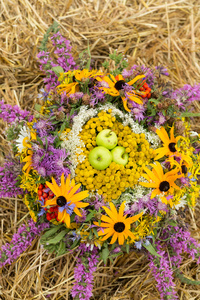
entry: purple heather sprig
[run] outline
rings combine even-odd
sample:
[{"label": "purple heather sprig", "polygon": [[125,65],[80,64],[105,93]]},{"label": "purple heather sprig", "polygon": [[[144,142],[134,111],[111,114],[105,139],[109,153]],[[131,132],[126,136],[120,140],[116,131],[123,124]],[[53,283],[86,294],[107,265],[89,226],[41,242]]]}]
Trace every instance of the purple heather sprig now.
[{"label": "purple heather sprig", "polygon": [[53,46],[57,48],[54,50],[54,54],[58,57],[56,61],[54,62],[52,58],[51,56],[50,58],[49,52],[41,51],[38,55],[39,60],[40,64],[40,70],[44,71],[46,76],[43,81],[46,83],[45,89],[46,87],[47,92],[48,92],[53,89],[58,85],[59,85],[58,78],[58,77],[52,69],[52,67],[54,67],[58,66],[62,67],[64,72],[75,69],[76,64],[72,56],[71,51],[70,41],[62,37],[62,35],[58,32],[52,36],[51,39]]},{"label": "purple heather sprig", "polygon": [[98,252],[98,248],[96,247],[95,246],[91,252],[89,249],[85,244],[81,244],[78,249],[78,251],[80,251],[79,257],[77,259],[77,263],[74,272],[75,283],[72,288],[71,293],[72,297],[77,300],[89,300],[92,295],[93,282],[94,276],[93,274],[96,270],[99,259]]},{"label": "purple heather sprig", "polygon": [[20,176],[21,171],[21,167],[22,167],[17,160],[11,158],[7,158],[5,161],[4,166],[2,167],[0,167],[0,197],[16,197],[23,194],[23,189],[17,187],[17,178],[19,174]]},{"label": "purple heather sprig", "polygon": [[155,246],[156,246],[156,253],[162,257],[157,257],[149,254],[147,258],[151,261],[150,262],[149,266],[153,274],[155,279],[157,282],[157,287],[159,291],[161,299],[162,300],[164,300],[169,299],[174,300],[178,299],[175,289],[175,284],[173,281],[173,269],[171,268],[168,253],[162,250],[162,247],[159,241],[157,241]]},{"label": "purple heather sprig", "polygon": [[196,257],[198,265],[200,262],[200,243],[198,244],[196,240],[192,238],[190,232],[187,230],[178,226],[174,227],[169,226],[168,228],[163,231],[163,238],[170,237],[170,238],[167,242],[168,245],[172,248],[174,253],[175,253],[175,257],[171,260],[175,262],[177,267],[177,260],[180,260],[180,256],[183,252],[188,253],[188,255],[194,260]]},{"label": "purple heather sprig", "polygon": [[29,111],[25,110],[21,110],[18,105],[12,106],[8,104],[4,104],[4,100],[1,100],[0,103],[0,118],[1,118],[6,122],[10,123],[19,122],[23,120],[30,122],[33,120],[33,117]]},{"label": "purple heather sprig", "polygon": [[183,110],[187,109],[185,108],[191,105],[191,102],[196,101],[200,101],[200,84],[199,84],[192,86],[187,84],[182,87],[182,88],[175,90],[172,94],[172,99],[175,99],[177,102],[178,107],[182,110]]},{"label": "purple heather sprig", "polygon": [[2,267],[6,265],[6,264],[10,264],[15,260],[30,246],[32,242],[44,229],[49,227],[49,223],[44,223],[40,224],[34,223],[35,222],[31,219],[30,219],[27,226],[24,224],[20,226],[16,234],[14,234],[10,243],[5,243],[7,244],[3,245],[0,251],[0,267]]}]

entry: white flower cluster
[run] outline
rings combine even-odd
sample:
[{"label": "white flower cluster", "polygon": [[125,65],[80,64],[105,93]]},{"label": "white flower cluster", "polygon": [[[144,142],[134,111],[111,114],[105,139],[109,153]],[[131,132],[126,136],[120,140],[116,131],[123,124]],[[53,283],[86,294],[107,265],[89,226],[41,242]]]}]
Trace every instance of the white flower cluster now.
[{"label": "white flower cluster", "polygon": [[61,147],[66,149],[66,150],[70,152],[70,160],[71,164],[70,168],[72,177],[73,179],[75,176],[75,170],[79,162],[80,162],[84,161],[85,157],[85,156],[80,154],[84,151],[81,149],[85,147],[85,145],[81,139],[80,140],[79,134],[82,130],[83,125],[91,118],[95,116],[97,114],[97,110],[95,109],[88,109],[87,106],[82,106],[79,111],[78,115],[73,118],[73,125],[71,130],[67,135],[61,134],[61,139],[64,141],[61,143]]}]

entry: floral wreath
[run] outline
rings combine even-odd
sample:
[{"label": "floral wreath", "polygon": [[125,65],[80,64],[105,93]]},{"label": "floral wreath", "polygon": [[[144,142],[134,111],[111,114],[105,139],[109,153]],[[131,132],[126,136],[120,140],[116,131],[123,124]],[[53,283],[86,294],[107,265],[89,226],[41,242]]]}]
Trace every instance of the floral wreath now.
[{"label": "floral wreath", "polygon": [[[167,70],[161,66],[153,68],[135,65],[129,67],[126,57],[115,52],[98,69],[94,69],[89,50],[83,51],[75,63],[71,53],[70,42],[63,37],[54,23],[45,36],[38,56],[41,70],[45,73],[44,86],[40,91],[34,114],[0,102],[0,117],[8,123],[6,136],[12,148],[12,155],[5,158],[4,166],[0,170],[0,197],[22,197],[32,219],[27,226],[22,225],[9,244],[3,245],[0,254],[0,266],[12,263],[31,243],[35,236],[41,234],[41,243],[48,252],[53,252],[58,256],[72,251],[79,251],[77,266],[74,271],[75,283],[71,291],[72,296],[76,299],[89,299],[92,295],[92,285],[94,273],[100,260],[112,259],[130,251],[145,251],[162,299],[178,299],[172,276],[177,276],[184,282],[191,284],[199,284],[199,282],[185,277],[178,269],[182,261],[181,252],[186,252],[200,263],[200,245],[191,237],[184,220],[180,217],[189,209],[194,210],[199,193],[200,158],[199,154],[200,135],[190,129],[190,119],[200,114],[194,113],[192,103],[200,97],[200,85],[192,86],[186,85],[180,89],[174,90],[169,86]],[[53,58],[45,47],[52,31],[51,40],[55,49]],[[115,70],[110,68],[111,62],[115,63]]]}]

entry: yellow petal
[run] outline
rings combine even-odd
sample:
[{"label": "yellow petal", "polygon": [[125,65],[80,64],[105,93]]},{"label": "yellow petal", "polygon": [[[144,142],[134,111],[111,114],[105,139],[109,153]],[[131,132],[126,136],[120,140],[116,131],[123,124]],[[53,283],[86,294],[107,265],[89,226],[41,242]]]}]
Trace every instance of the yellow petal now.
[{"label": "yellow petal", "polygon": [[119,209],[119,218],[123,217],[124,210],[125,206],[125,200],[121,205]]},{"label": "yellow petal", "polygon": [[115,232],[111,240],[110,244],[113,244],[117,239],[118,236]]},{"label": "yellow petal", "polygon": [[130,224],[137,221],[143,214],[143,212],[140,213],[132,217],[127,218],[125,222],[125,223],[129,223]]},{"label": "yellow petal", "polygon": [[102,214],[101,220],[108,223],[113,224],[115,223],[112,219],[107,216],[103,215]]},{"label": "yellow petal", "polygon": [[61,193],[57,193],[57,191],[54,186],[54,185],[49,182],[46,182],[46,184],[54,194],[58,197],[60,194]]},{"label": "yellow petal", "polygon": [[119,245],[123,245],[124,243],[124,237],[123,233],[119,233],[118,237]]},{"label": "yellow petal", "polygon": [[127,103],[127,99],[123,100],[123,99],[122,97],[124,109],[129,112],[130,112],[132,111],[128,108]]},{"label": "yellow petal", "polygon": [[81,184],[77,184],[77,185],[73,187],[69,193],[67,195],[67,199],[69,199],[69,201],[71,197],[76,193],[79,188],[80,188]]},{"label": "yellow petal", "polygon": [[69,199],[72,203],[76,203],[78,201],[85,199],[87,196],[88,198],[89,192],[87,191],[83,191],[81,192],[80,192],[72,196],[71,199]]},{"label": "yellow petal", "polygon": [[74,211],[78,216],[82,217],[82,215],[76,206],[74,209]]},{"label": "yellow petal", "polygon": [[43,207],[55,205],[57,205],[57,197],[54,198],[46,201],[45,205]]},{"label": "yellow petal", "polygon": [[70,228],[70,215],[66,213],[64,220],[68,228]]},{"label": "yellow petal", "polygon": [[89,204],[90,203],[78,202],[74,204],[76,205],[76,207],[80,208],[87,207]]},{"label": "yellow petal", "polygon": [[145,75],[137,75],[135,78],[128,82],[129,85],[132,85],[138,80],[145,77]]},{"label": "yellow petal", "polygon": [[153,199],[155,196],[160,194],[161,193],[159,189],[154,189],[156,190],[153,190],[150,198]]},{"label": "yellow petal", "polygon": [[62,193],[60,188],[57,184],[54,178],[52,176],[52,183],[56,192],[56,195],[61,195]]},{"label": "yellow petal", "polygon": [[[112,233],[108,232],[110,233],[108,233],[100,240],[104,241],[110,237],[111,235],[112,237]],[[104,229],[104,231],[105,231],[105,230]]]}]

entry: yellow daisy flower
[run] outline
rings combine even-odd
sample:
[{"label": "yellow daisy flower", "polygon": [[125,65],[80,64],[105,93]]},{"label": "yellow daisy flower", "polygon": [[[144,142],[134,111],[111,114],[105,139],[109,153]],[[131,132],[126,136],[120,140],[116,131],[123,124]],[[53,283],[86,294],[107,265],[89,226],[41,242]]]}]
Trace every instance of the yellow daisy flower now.
[{"label": "yellow daisy flower", "polygon": [[[95,70],[90,71],[87,69],[82,69],[84,70],[79,70],[69,71],[66,73],[62,74],[62,76],[57,80],[62,81],[62,82],[57,88],[59,94],[61,94],[66,91],[66,95],[69,96],[72,94],[76,93],[74,92],[79,92],[79,82],[84,82],[89,78],[93,78],[96,76],[104,75],[102,73],[102,72]],[[63,81],[63,79],[64,75],[65,77]]]},{"label": "yellow daisy flower", "polygon": [[183,177],[187,177],[187,175],[188,171],[192,168],[193,164],[192,159],[188,156],[181,153],[181,158],[180,162],[178,162],[173,158],[175,157],[170,157],[165,161],[171,164],[170,165],[171,168],[175,166],[177,167],[180,173]]},{"label": "yellow daisy flower", "polygon": [[155,153],[158,155],[153,159],[156,160],[157,160],[165,156],[175,155],[180,156],[179,152],[177,150],[177,143],[181,136],[176,137],[175,139],[174,134],[174,127],[173,125],[170,131],[170,137],[169,137],[167,132],[164,127],[161,127],[161,129],[157,129],[156,132],[164,144],[162,148],[159,148],[155,150]]},{"label": "yellow daisy flower", "polygon": [[144,167],[144,171],[148,174],[143,174],[141,175],[149,181],[150,182],[138,182],[143,186],[151,188],[154,188],[151,195],[151,199],[155,197],[156,195],[160,195],[164,196],[168,194],[173,194],[174,189],[181,189],[175,183],[176,179],[181,177],[181,175],[178,175],[178,169],[174,169],[164,174],[163,169],[160,163],[156,162],[156,165],[151,165],[155,168],[151,171],[146,167]]},{"label": "yellow daisy flower", "polygon": [[110,204],[110,209],[104,206],[103,207],[106,212],[109,216],[102,215],[101,220],[102,221],[107,222],[105,223],[101,222],[100,226],[98,222],[94,222],[94,224],[105,229],[102,230],[98,232],[99,237],[100,236],[104,236],[101,240],[101,241],[105,241],[106,240],[112,236],[112,238],[110,244],[113,244],[118,238],[119,245],[123,245],[125,240],[129,237],[132,239],[136,239],[136,238],[132,232],[130,231],[130,227],[132,223],[136,221],[142,216],[143,212],[139,214],[132,217],[127,217],[127,215],[122,215],[124,214],[125,202],[122,203],[120,207],[118,213],[113,203],[111,201]]},{"label": "yellow daisy flower", "polygon": [[[102,83],[106,82],[105,83],[106,86],[100,87],[99,89],[103,90],[105,93],[110,95],[114,97],[120,96],[121,96],[123,102],[124,109],[129,112],[130,112],[130,110],[127,106],[127,101],[126,97],[120,95],[120,90],[122,90],[122,86],[126,83],[123,77],[122,75],[118,75],[115,77],[111,74],[108,75],[110,76],[98,77],[97,75],[96,80]],[[132,92],[127,92],[128,96],[129,96],[129,100],[133,101],[139,104],[143,104],[141,97],[138,95],[143,95],[143,92],[138,92],[134,90],[130,91]],[[143,75],[138,75],[132,80],[128,82],[127,82],[130,86],[140,79],[146,77]]]},{"label": "yellow daisy flower", "polygon": [[[27,154],[25,156],[22,160],[22,162],[25,162],[25,164],[22,169],[27,174],[29,173],[32,167],[32,159],[33,151],[31,150],[32,146],[29,141],[36,140],[36,132],[31,132],[30,135],[31,135],[30,139],[27,140],[26,137],[23,142],[23,143],[26,150],[23,152]],[[23,153],[22,156],[23,158]]]},{"label": "yellow daisy flower", "polygon": [[64,178],[64,172],[61,177],[61,186],[58,186],[54,178],[52,178],[52,183],[48,182],[46,182],[46,184],[55,195],[56,197],[52,199],[46,201],[44,207],[49,206],[57,205],[59,206],[58,211],[58,219],[60,222],[64,221],[69,229],[70,225],[70,216],[74,211],[78,216],[82,216],[78,208],[82,208],[87,206],[90,204],[81,202],[79,201],[82,200],[86,198],[89,194],[87,190],[76,193],[79,188],[80,188],[81,184],[79,184],[75,185],[75,183],[74,179],[70,180],[70,173],[68,176],[66,180],[66,182]]}]

